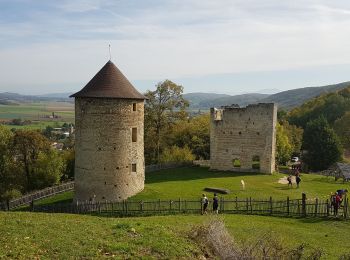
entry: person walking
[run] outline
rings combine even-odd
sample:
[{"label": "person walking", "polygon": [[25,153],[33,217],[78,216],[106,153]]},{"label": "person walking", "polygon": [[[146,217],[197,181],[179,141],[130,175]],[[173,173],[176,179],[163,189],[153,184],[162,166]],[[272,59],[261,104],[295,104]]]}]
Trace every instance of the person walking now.
[{"label": "person walking", "polygon": [[216,193],[214,193],[213,204],[213,212],[217,214],[218,214],[219,201],[218,197]]},{"label": "person walking", "polygon": [[207,208],[209,204],[209,201],[205,194],[202,194],[202,202],[201,200],[202,204],[202,210],[201,214],[204,215],[202,214],[207,214]]},{"label": "person walking", "polygon": [[290,174],[287,178],[288,184],[288,188],[289,186],[292,187],[292,177]]},{"label": "person walking", "polygon": [[334,216],[336,216],[337,218],[338,213],[339,205],[340,207],[341,198],[339,194],[337,192],[336,194],[333,202],[334,210]]},{"label": "person walking", "polygon": [[296,177],[296,180],[297,188],[299,188],[299,185],[301,181],[300,175],[299,173]]}]

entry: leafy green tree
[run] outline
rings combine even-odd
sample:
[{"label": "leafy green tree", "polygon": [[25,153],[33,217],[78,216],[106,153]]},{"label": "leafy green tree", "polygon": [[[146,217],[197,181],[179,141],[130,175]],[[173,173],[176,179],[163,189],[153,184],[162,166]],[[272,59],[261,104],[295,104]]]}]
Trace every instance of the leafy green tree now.
[{"label": "leafy green tree", "polygon": [[168,146],[175,145],[182,148],[186,146],[190,148],[197,159],[206,159],[206,160],[210,158],[210,135],[209,131],[210,125],[210,118],[209,114],[206,114],[183,120],[180,120],[174,124],[172,128],[168,130],[166,142]]},{"label": "leafy green tree", "polygon": [[322,170],[326,169],[334,163],[341,160],[342,154],[342,148],[339,140],[333,129],[329,125],[327,121],[324,117],[318,117],[320,118],[310,121],[306,126],[303,136],[303,142],[302,147],[305,151],[305,155],[303,157],[304,162],[308,165],[310,169],[315,170]]},{"label": "leafy green tree", "polygon": [[74,149],[70,149],[70,150],[63,151],[63,152],[62,156],[65,163],[65,168],[63,172],[62,180],[72,179],[74,178],[75,162],[75,153]]},{"label": "leafy green tree", "polygon": [[345,149],[350,150],[350,112],[347,112],[345,115],[335,121],[334,126],[335,127],[333,127],[336,133],[340,138],[343,146]]},{"label": "leafy green tree", "polygon": [[14,162],[13,157],[11,153],[11,149],[13,142],[13,133],[9,129],[4,126],[0,125],[0,201],[3,200],[12,199],[22,192],[20,192],[21,188],[20,184],[22,179],[18,176],[14,170]]},{"label": "leafy green tree", "polygon": [[160,160],[162,163],[171,162],[185,162],[192,161],[196,158],[195,157],[192,153],[191,149],[186,146],[182,148],[178,147],[174,145],[175,146],[173,146],[169,148],[165,148],[163,152],[162,153]]},{"label": "leafy green tree", "polygon": [[289,142],[291,146],[292,152],[292,156],[299,156],[300,154],[302,144],[303,130],[303,129],[294,125],[291,125],[287,122],[289,121],[284,121],[280,124],[283,125],[284,130],[286,133],[288,137]]},{"label": "leafy green tree", "polygon": [[286,163],[290,160],[292,153],[292,147],[289,141],[287,132],[281,124],[277,123],[276,128],[276,161],[277,165],[286,165]]},{"label": "leafy green tree", "polygon": [[32,130],[19,130],[15,132],[13,144],[13,151],[16,158],[16,163],[20,171],[24,174],[25,180],[25,190],[29,191],[35,188],[35,182],[34,178],[35,172],[35,164],[39,158],[39,156],[42,152],[44,154],[50,152],[51,147],[49,141],[40,133],[36,131]]},{"label": "leafy green tree", "polygon": [[183,87],[174,83],[169,80],[165,80],[165,81],[158,83],[155,91],[149,91],[144,95],[148,98],[145,105],[145,151],[149,154],[146,154],[146,160],[151,163],[160,161],[160,152],[162,148],[162,139],[166,129],[176,122],[178,120],[187,117],[186,109],[188,106],[188,102],[182,97]]},{"label": "leafy green tree", "polygon": [[292,110],[288,115],[288,119],[289,123],[305,128],[307,123],[312,120],[316,119],[321,116],[325,117],[329,124],[333,125],[336,120],[341,117],[348,111],[350,111],[350,99],[349,97],[350,87],[342,90],[335,93],[331,93],[317,97],[305,103],[301,106]]},{"label": "leafy green tree", "polygon": [[50,186],[54,184],[58,184],[63,174],[65,167],[64,160],[56,150],[50,149],[45,152],[39,152],[36,160],[33,165],[33,169],[31,178],[32,182],[31,186],[35,189],[41,189]]}]

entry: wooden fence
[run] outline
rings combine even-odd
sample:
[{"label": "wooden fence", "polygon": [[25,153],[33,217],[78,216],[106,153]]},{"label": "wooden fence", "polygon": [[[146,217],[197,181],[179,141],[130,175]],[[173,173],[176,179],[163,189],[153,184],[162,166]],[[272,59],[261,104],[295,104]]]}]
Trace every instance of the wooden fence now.
[{"label": "wooden fence", "polygon": [[[200,200],[190,200],[179,199],[175,200],[139,201],[127,200],[120,202],[87,203],[71,204],[62,204],[38,205],[32,204],[32,211],[39,212],[62,213],[85,214],[111,216],[130,216],[153,215],[180,214],[201,214],[202,208],[202,204]],[[276,216],[307,217],[334,217],[334,209],[329,200],[321,200],[317,199],[307,200],[305,195],[300,199],[273,200],[271,197],[265,200],[258,200],[250,198],[242,199],[237,198],[231,199],[227,199],[221,198],[219,202],[219,213],[236,214],[267,215]],[[348,219],[349,214],[348,203],[348,199],[345,198],[341,206],[338,211],[338,217]],[[208,212],[211,212],[211,205],[209,205]]]},{"label": "wooden fence", "polygon": [[[19,198],[15,199],[2,203],[0,201],[0,210],[9,210],[17,208],[25,205],[29,205],[33,201],[45,198],[56,195],[56,194],[72,190],[74,189],[74,180],[60,185],[46,188],[42,190],[32,192],[25,195]],[[145,168],[145,172],[152,172],[161,170],[165,169],[169,169],[182,167],[189,166],[193,166],[193,162],[170,162],[168,163],[152,165],[147,165]]]},{"label": "wooden fence", "polygon": [[15,209],[15,208],[26,205],[30,205],[33,201],[39,200],[48,197],[53,196],[60,193],[72,190],[74,189],[74,181],[64,183],[56,186],[50,187],[37,191],[30,193],[27,194],[19,198],[8,201],[4,203],[0,204],[0,209],[7,210]]}]

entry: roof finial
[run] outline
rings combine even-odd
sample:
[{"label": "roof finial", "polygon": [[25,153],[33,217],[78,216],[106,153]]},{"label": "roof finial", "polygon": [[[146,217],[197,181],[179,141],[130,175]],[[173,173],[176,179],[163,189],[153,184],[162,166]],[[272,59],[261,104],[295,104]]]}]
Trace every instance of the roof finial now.
[{"label": "roof finial", "polygon": [[109,59],[111,62],[111,45],[109,43]]}]

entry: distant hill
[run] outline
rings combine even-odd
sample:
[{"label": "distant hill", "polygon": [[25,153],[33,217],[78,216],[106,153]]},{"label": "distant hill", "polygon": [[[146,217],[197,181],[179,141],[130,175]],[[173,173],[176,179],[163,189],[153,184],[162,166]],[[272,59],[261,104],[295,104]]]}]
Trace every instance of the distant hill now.
[{"label": "distant hill", "polygon": [[260,100],[259,102],[274,102],[278,104],[278,106],[289,110],[296,107],[301,105],[307,101],[322,94],[330,93],[350,86],[350,81],[337,84],[316,87],[309,87],[290,90],[271,95],[265,98]]},{"label": "distant hill", "polygon": [[17,93],[5,92],[4,93],[0,93],[0,103],[3,104],[7,104],[24,103],[42,101],[62,101],[73,102],[73,100],[69,98],[70,93],[61,93],[42,95],[22,95]]},{"label": "distant hill", "polygon": [[73,94],[73,92],[69,92],[67,93],[53,93],[41,95],[38,96],[40,97],[55,98],[68,99],[69,99],[69,96]]},{"label": "distant hill", "polygon": [[255,103],[264,98],[270,96],[266,94],[255,93],[236,95],[233,96],[225,94],[203,93],[190,93],[182,95],[190,102],[190,109],[201,109],[206,110],[211,107],[215,107],[234,104],[237,104],[241,106],[245,106],[252,103]]},{"label": "distant hill", "polygon": [[279,107],[288,110],[292,109],[301,105],[307,101],[320,95],[334,92],[338,90],[343,89],[350,85],[350,81],[347,82],[336,84],[317,87],[309,87],[296,89],[285,91],[270,95],[267,94],[253,93],[237,95],[216,94],[212,93],[191,93],[183,95],[185,99],[189,100],[190,104],[190,109],[198,109],[207,110],[211,107],[217,107],[225,105],[237,104],[241,106],[245,106],[249,104],[258,103],[268,103],[273,102],[277,103]]},{"label": "distant hill", "polygon": [[[333,92],[350,86],[350,81],[342,83],[317,87],[309,87],[296,89],[285,91],[270,95],[269,94],[253,93],[234,95],[211,93],[188,93],[183,95],[190,103],[190,109],[195,110],[207,110],[213,107],[218,107],[226,105],[237,104],[241,106],[245,106],[249,104],[258,103],[273,102],[277,103],[279,107],[288,110],[290,110],[301,105],[307,101],[320,95]],[[4,92],[6,93],[0,93],[0,104],[10,104],[23,102],[44,101],[59,101],[74,102],[74,100],[68,97],[73,93],[57,93],[41,95],[22,95],[15,93]]]}]

